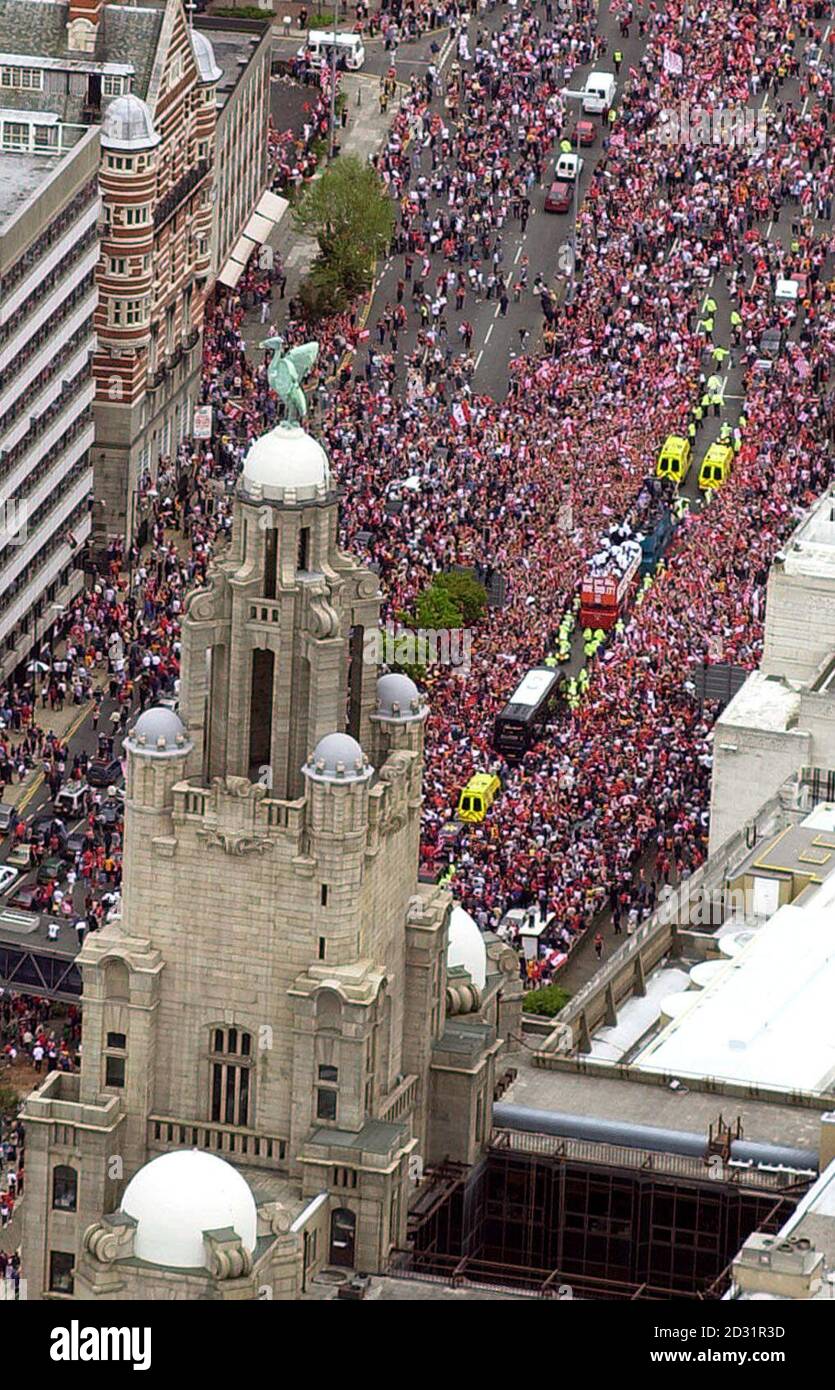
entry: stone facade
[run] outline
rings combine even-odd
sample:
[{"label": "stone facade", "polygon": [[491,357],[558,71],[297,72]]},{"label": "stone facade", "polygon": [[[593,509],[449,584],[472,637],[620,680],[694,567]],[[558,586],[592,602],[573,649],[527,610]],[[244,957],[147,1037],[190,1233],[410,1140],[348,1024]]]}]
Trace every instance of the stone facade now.
[{"label": "stone facade", "polygon": [[[500,1026],[518,1033],[521,989],[514,954],[495,938],[485,938],[486,984],[477,990],[459,967],[448,989],[447,934],[450,899],[445,890],[417,882],[425,708],[384,705],[376,667],[362,662],[362,632],[379,621],[379,580],[337,547],[337,495],[327,475],[315,486],[263,488],[248,481],[245,466],[229,551],[189,603],[184,625],[180,715],[148,711],[129,735],[123,917],[87,939],[82,952],[84,1041],[81,1077],[50,1077],[26,1104],[28,1193],[25,1209],[24,1264],[31,1296],[61,1296],[50,1276],[52,1250],[74,1255],[76,1298],[293,1298],[323,1263],[378,1271],[405,1238],[409,1198],[425,1161],[475,1161],[488,1136]],[[184,1146],[210,1149],[240,1168],[259,1202],[259,1240],[251,1261],[217,1253],[235,1249],[234,1234],[207,1233],[203,1271],[148,1270],[131,1255],[131,1235],[117,1206],[126,1182],[155,1155]],[[70,1165],[79,1173],[76,1210],[52,1210],[55,1165]],[[278,474],[284,450],[318,448],[302,431],[274,430]]]}]

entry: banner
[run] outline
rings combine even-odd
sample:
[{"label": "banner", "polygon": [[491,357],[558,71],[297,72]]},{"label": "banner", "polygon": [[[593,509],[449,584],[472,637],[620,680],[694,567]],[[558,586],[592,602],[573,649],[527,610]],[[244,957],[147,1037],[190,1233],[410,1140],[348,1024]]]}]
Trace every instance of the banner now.
[{"label": "banner", "polygon": [[195,439],[209,440],[212,436],[212,405],[195,406],[194,413],[192,434]]},{"label": "banner", "polygon": [[681,75],[683,70],[683,62],[681,54],[665,47],[663,58],[663,64],[664,70],[672,75]]}]

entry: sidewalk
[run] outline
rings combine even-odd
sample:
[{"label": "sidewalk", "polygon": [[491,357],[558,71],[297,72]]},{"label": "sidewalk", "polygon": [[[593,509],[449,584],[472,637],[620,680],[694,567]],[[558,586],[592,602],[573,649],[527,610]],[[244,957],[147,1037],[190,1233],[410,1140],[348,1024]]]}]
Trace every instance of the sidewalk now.
[{"label": "sidewalk", "polygon": [[[259,351],[261,341],[269,336],[272,328],[280,330],[287,320],[287,306],[296,295],[318,252],[316,239],[301,232],[295,227],[290,206],[267,242],[281,262],[287,277],[284,300],[273,298],[269,321],[265,324],[261,322],[260,305],[246,311],[241,327],[248,354]],[[378,99],[379,79],[375,76],[346,73],[342,75],[342,90],[345,96],[348,116],[346,128],[336,131],[341,154],[354,156],[365,161],[379,149],[387,135],[392,113],[380,113]]]}]

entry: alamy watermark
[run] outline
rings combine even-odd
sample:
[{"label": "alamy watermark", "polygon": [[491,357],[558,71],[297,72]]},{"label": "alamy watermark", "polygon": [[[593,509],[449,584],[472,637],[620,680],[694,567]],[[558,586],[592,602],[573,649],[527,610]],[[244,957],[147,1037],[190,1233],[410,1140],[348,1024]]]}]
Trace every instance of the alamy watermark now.
[{"label": "alamy watermark", "polygon": [[381,628],[368,630],[364,635],[363,648],[363,660],[365,664],[377,665],[426,667],[439,665],[451,668],[459,675],[469,675],[471,665],[472,633],[469,628],[451,629],[409,629],[390,622]]},{"label": "alamy watermark", "polygon": [[655,141],[670,148],[685,146],[717,146],[750,150],[765,147],[768,134],[768,113],[764,110],[739,106],[723,107],[710,111],[681,102],[677,108],[661,110],[657,125],[652,129]]}]

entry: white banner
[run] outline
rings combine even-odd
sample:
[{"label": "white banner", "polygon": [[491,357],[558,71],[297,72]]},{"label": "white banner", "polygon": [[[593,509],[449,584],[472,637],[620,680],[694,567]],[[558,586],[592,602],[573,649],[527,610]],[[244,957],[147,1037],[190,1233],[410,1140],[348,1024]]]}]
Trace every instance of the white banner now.
[{"label": "white banner", "polygon": [[663,58],[663,66],[665,71],[673,75],[681,75],[683,70],[683,62],[681,54],[677,53],[670,49],[665,47]]},{"label": "white banner", "polygon": [[212,436],[212,407],[208,405],[195,406],[194,413],[192,434],[195,439],[209,440]]}]

